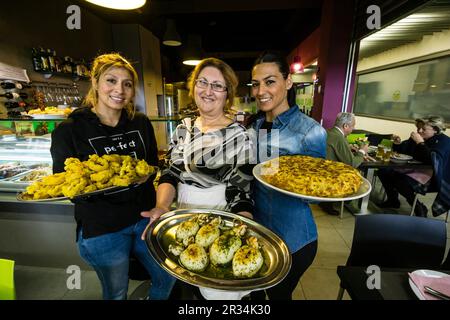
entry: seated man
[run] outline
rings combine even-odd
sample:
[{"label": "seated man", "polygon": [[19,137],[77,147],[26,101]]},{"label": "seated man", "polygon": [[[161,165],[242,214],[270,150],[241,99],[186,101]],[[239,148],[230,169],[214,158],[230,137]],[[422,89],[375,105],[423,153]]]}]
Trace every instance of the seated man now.
[{"label": "seated man", "polygon": [[[353,130],[355,126],[355,118],[352,113],[341,112],[337,116],[334,127],[327,131],[327,141],[326,158],[330,160],[342,162],[356,168],[363,162],[368,151],[368,144],[363,144],[354,155],[346,138]],[[335,208],[335,203],[326,202],[319,205],[325,212],[333,215],[337,215],[340,213]]]},{"label": "seated man", "polygon": [[342,162],[356,168],[364,161],[364,157],[367,155],[368,149],[368,144],[364,144],[356,153],[352,153],[351,148],[346,138],[353,130],[355,126],[355,118],[352,113],[341,112],[337,116],[334,127],[327,131],[327,142],[326,159]]}]

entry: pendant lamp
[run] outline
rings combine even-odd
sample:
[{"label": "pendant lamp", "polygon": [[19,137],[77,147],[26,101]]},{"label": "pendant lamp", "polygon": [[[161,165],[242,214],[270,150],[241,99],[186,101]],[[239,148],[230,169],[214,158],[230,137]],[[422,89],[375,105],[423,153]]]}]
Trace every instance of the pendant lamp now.
[{"label": "pendant lamp", "polygon": [[166,27],[166,31],[163,37],[163,44],[169,46],[179,46],[182,44],[180,35],[177,33],[175,25],[175,21],[171,19],[168,19],[167,22]]},{"label": "pendant lamp", "polygon": [[127,1],[121,0],[86,0],[86,1],[96,5],[108,8],[120,10],[130,10],[139,8],[143,6],[146,2],[146,0],[125,0]]},{"label": "pendant lamp", "polygon": [[188,35],[188,38],[186,47],[184,51],[182,52],[183,64],[193,66],[197,65],[203,58],[203,53],[201,41],[201,37],[200,35],[196,35],[190,34],[192,35]]}]

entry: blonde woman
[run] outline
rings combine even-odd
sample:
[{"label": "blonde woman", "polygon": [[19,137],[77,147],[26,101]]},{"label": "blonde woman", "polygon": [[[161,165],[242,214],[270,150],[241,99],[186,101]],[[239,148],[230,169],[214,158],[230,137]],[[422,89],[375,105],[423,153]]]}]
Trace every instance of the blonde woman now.
[{"label": "blonde woman", "polygon": [[[53,161],[53,169],[55,173],[64,171],[64,160],[72,156],[83,161],[88,159],[89,155],[96,154],[100,156],[111,153],[131,156],[138,159],[145,159],[150,165],[157,165],[157,147],[153,129],[149,120],[145,115],[135,111],[134,100],[138,78],[135,69],[127,60],[117,53],[99,55],[92,64],[91,87],[85,100],[85,106],[76,110],[53,131],[51,150]],[[130,253],[134,255],[151,275],[152,285],[149,294],[149,299],[167,299],[175,280],[159,266],[149,253],[140,237],[148,221],[140,216],[140,212],[155,207],[155,191],[151,180],[137,187],[112,194],[95,197],[75,203],[75,219],[77,223],[77,240],[80,253],[83,259],[94,268],[101,282],[104,299],[126,299],[128,288],[128,274]]]}]

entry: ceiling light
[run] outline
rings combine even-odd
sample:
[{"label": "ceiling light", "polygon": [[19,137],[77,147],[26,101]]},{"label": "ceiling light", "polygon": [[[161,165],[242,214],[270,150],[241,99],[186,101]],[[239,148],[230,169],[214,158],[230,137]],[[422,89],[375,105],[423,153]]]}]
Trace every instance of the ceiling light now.
[{"label": "ceiling light", "polygon": [[120,10],[130,10],[139,8],[143,6],[146,2],[146,0],[129,0],[125,1],[121,0],[86,0],[86,1],[96,5],[108,8]]},{"label": "ceiling light", "polygon": [[182,44],[180,36],[177,32],[176,29],[175,25],[175,21],[171,19],[168,19],[167,22],[166,31],[163,37],[163,44],[169,46],[179,46]]},{"label": "ceiling light", "polygon": [[184,59],[183,64],[191,66],[195,66],[199,64],[202,61],[200,60],[185,60]]},{"label": "ceiling light", "polygon": [[188,65],[197,65],[203,58],[203,52],[201,43],[201,39],[200,35],[194,35],[190,34],[189,36],[188,34],[187,44],[183,49],[182,54],[183,64]]},{"label": "ceiling light", "polygon": [[290,70],[292,74],[296,74],[304,72],[304,67],[301,61],[301,59],[299,55],[295,55],[297,56],[294,56],[294,60],[292,64],[290,66]]}]

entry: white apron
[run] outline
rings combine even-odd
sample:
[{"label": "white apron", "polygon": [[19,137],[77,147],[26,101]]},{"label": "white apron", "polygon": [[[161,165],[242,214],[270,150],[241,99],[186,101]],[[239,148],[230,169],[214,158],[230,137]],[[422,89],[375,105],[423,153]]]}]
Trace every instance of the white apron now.
[{"label": "white apron", "polygon": [[226,188],[225,184],[219,184],[209,188],[201,188],[191,185],[180,183],[178,183],[177,190],[178,194],[177,199],[177,209],[184,209],[199,208],[209,209],[224,210],[227,204],[225,196],[225,192]]}]

